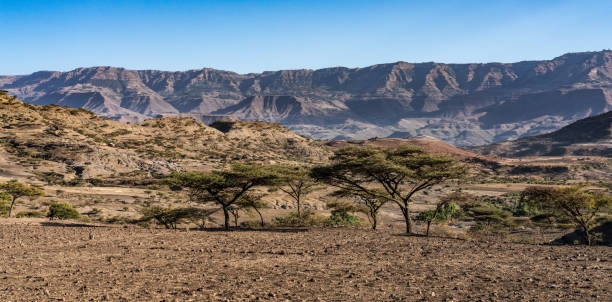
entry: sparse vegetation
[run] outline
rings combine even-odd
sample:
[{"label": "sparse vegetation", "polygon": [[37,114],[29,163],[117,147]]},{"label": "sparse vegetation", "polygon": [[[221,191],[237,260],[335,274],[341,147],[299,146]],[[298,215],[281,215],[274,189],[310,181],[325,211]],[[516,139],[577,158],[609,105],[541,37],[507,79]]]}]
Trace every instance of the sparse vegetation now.
[{"label": "sparse vegetation", "polygon": [[11,200],[10,205],[8,212],[8,216],[10,217],[16,202],[18,198],[25,197],[36,198],[36,197],[44,195],[44,191],[40,188],[21,183],[15,180],[6,182],[0,183],[0,191],[10,196]]},{"label": "sparse vegetation", "polygon": [[427,222],[426,232],[426,236],[429,236],[431,223],[434,222],[442,222],[461,217],[464,214],[458,205],[464,205],[475,200],[475,196],[462,192],[456,191],[442,197],[438,202],[435,209],[422,212],[417,216],[417,219]]},{"label": "sparse vegetation", "polygon": [[315,213],[311,211],[305,211],[298,215],[297,211],[293,211],[285,216],[277,217],[274,218],[276,226],[295,227],[317,226],[324,224],[326,220],[326,218]]},{"label": "sparse vegetation", "polygon": [[49,205],[49,210],[47,216],[52,219],[76,219],[80,217],[79,211],[75,210],[72,205],[66,202],[56,202]]},{"label": "sparse vegetation", "polygon": [[273,171],[262,166],[252,165],[234,164],[230,170],[222,171],[214,171],[210,173],[190,172],[175,173],[169,176],[166,181],[175,189],[182,188],[187,188],[191,200],[202,204],[211,203],[217,204],[223,210],[226,231],[230,229],[230,209],[242,197],[256,186],[260,186],[273,185],[279,177]]},{"label": "sparse vegetation", "polygon": [[33,210],[29,210],[27,211],[22,211],[17,213],[16,216],[18,218],[35,218],[44,217],[45,215],[44,213],[39,211]]},{"label": "sparse vegetation", "polygon": [[[262,261],[274,261],[274,268],[296,259],[304,259],[300,276],[309,275],[315,292],[327,285],[336,286],[337,276],[379,285],[387,291],[368,297],[374,299],[388,293],[387,300],[400,300],[399,292],[413,289],[416,281],[405,270],[421,265],[445,266],[444,270],[431,275],[434,279],[457,266],[457,259],[461,259],[460,272],[453,272],[453,279],[462,278],[467,263],[478,263],[468,274],[487,262],[486,273],[471,274],[467,281],[482,279],[492,287],[503,283],[486,280],[504,258],[512,260],[506,266],[518,263],[526,257],[533,257],[521,272],[499,271],[495,280],[501,280],[508,274],[517,273],[514,279],[505,281],[541,289],[540,283],[524,282],[524,273],[534,266],[540,267],[531,272],[538,277],[553,274],[547,267],[564,252],[564,259],[577,259],[572,248],[532,245],[549,242],[586,223],[590,237],[581,241],[594,244],[604,237],[599,228],[609,220],[609,164],[605,159],[583,158],[569,164],[540,158],[525,160],[503,159],[461,160],[470,163],[469,169],[480,172],[475,178],[465,178],[467,168],[456,159],[412,147],[356,147],[346,149],[306,139],[293,134],[281,126],[258,122],[226,122],[223,133],[189,119],[160,118],[137,124],[126,125],[55,106],[33,106],[11,101],[23,108],[0,113],[0,152],[8,158],[0,172],[4,178],[15,175],[28,182],[42,181],[50,194],[37,201],[22,202],[5,193],[0,193],[0,217],[15,211],[18,217],[42,217],[49,206],[47,217],[62,219],[79,219],[79,223],[56,221],[41,221],[43,235],[54,225],[71,225],[75,227],[52,229],[61,237],[34,235],[14,242],[15,235],[2,236],[8,246],[5,260],[17,266],[23,250],[30,253],[28,244],[40,251],[46,247],[39,240],[69,247],[80,255],[95,250],[112,265],[129,263],[134,255],[157,262],[167,271],[184,259],[197,262],[213,259],[201,268],[215,267],[214,272],[197,274],[214,283],[216,273],[234,265],[257,265],[248,271],[257,275]],[[417,211],[416,219],[423,222],[423,232],[472,239],[450,241],[438,236],[424,241],[418,236],[394,236],[398,227],[413,233],[418,230],[412,222]],[[174,297],[206,300],[212,296],[197,296],[208,290],[199,286],[191,289],[187,279],[183,290],[171,289]],[[15,234],[39,231],[36,219],[6,222],[6,229],[20,228]],[[158,275],[158,270],[148,263],[146,267],[130,267],[128,276]],[[291,281],[300,267],[292,264],[277,271]],[[534,190],[519,194],[529,184],[547,184],[554,193]],[[293,299],[299,296],[263,292],[263,299]],[[212,232],[222,225],[227,229],[232,225],[246,229],[230,234]],[[583,184],[579,192],[564,192],[560,185]],[[589,249],[583,255],[606,258],[605,250]],[[574,270],[572,274],[606,275],[596,269]],[[139,227],[185,228],[184,232],[166,232],[160,229],[144,230]],[[473,249],[480,237],[487,235],[486,249]],[[330,275],[321,275],[311,267],[329,267]],[[414,292],[414,297],[431,299],[431,294]],[[195,224],[208,232],[188,232]],[[365,216],[375,232],[359,230],[366,227]],[[501,241],[527,243],[509,247]],[[580,216],[573,218],[571,208],[580,209]],[[437,298],[452,298],[438,294],[441,287],[435,287]],[[89,227],[89,217],[94,218],[96,227]],[[108,274],[95,274],[93,278],[107,278]],[[262,298],[255,293],[243,299]],[[227,260],[228,266],[217,266],[218,262]],[[339,150],[327,161],[330,150]],[[130,236],[135,242],[118,241]],[[396,269],[399,273],[392,277],[387,273]],[[461,185],[450,181],[462,177]],[[546,260],[536,253],[549,253]],[[204,172],[183,172],[186,168]],[[553,203],[551,196],[563,196]],[[267,277],[253,284],[267,283]],[[104,226],[106,222],[123,226]],[[393,289],[388,286],[401,279]],[[250,282],[237,279],[240,284]]]},{"label": "sparse vegetation", "polygon": [[278,188],[295,200],[297,207],[297,214],[300,215],[301,211],[302,200],[309,194],[316,190],[317,183],[309,176],[309,169],[302,167],[284,167],[275,167],[275,172],[279,175],[278,184],[279,184]]},{"label": "sparse vegetation", "polygon": [[400,209],[405,221],[407,233],[413,233],[413,226],[410,209],[413,197],[417,193],[430,188],[447,180],[458,178],[466,174],[466,168],[458,164],[455,159],[447,156],[429,153],[422,148],[412,147],[400,147],[396,149],[361,148],[351,147],[337,151],[331,160],[334,164],[313,168],[313,177],[346,191],[365,194],[394,202]]},{"label": "sparse vegetation", "polygon": [[384,192],[380,192],[375,195],[371,195],[365,192],[353,192],[346,190],[339,190],[332,193],[332,196],[348,198],[352,198],[354,202],[358,205],[359,211],[367,215],[368,220],[370,223],[372,229],[376,231],[378,224],[378,213],[381,208],[388,202],[388,199],[379,197],[384,196]]},{"label": "sparse vegetation", "polygon": [[251,210],[255,211],[259,217],[260,221],[260,226],[263,227],[265,226],[265,222],[261,210],[264,209],[269,208],[269,206],[266,202],[262,200],[263,195],[251,194],[253,193],[244,194],[236,204],[239,208],[247,212]]},{"label": "sparse vegetation", "polygon": [[537,209],[550,218],[565,218],[581,228],[585,244],[592,245],[592,238],[591,229],[595,226],[596,218],[602,214],[610,214],[612,209],[612,197],[600,192],[590,192],[579,186],[571,186],[563,188],[531,187],[525,190],[522,195],[523,199],[529,202],[532,207]]},{"label": "sparse vegetation", "polygon": [[326,225],[335,226],[357,226],[360,222],[360,218],[353,213],[358,212],[363,212],[368,211],[363,208],[352,203],[348,202],[337,201],[327,202],[327,207],[331,209],[331,213],[330,217],[326,221]]},{"label": "sparse vegetation", "polygon": [[142,218],[137,222],[148,222],[153,220],[169,229],[176,229],[178,224],[187,220],[197,222],[208,219],[208,217],[217,210],[194,208],[186,207],[188,208],[168,208],[157,206],[152,206],[141,209]]}]

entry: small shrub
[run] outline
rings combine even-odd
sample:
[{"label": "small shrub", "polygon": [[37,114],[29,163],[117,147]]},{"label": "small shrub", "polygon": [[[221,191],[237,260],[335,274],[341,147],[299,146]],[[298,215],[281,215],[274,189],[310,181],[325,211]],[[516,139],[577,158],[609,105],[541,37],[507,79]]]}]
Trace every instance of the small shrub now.
[{"label": "small shrub", "polygon": [[106,223],[115,224],[123,224],[136,223],[137,221],[131,219],[126,217],[120,216],[112,216],[114,217],[110,217],[105,220]]},{"label": "small shrub", "polygon": [[360,218],[355,215],[352,214],[347,212],[335,212],[337,213],[333,213],[325,222],[325,225],[330,226],[338,227],[339,226],[356,226],[360,224]]},{"label": "small shrub", "polygon": [[4,202],[0,202],[0,217],[3,217],[8,215],[10,209],[10,205],[8,203]]},{"label": "small shrub", "polygon": [[[0,193],[0,217],[3,216],[7,216],[10,210],[10,204],[9,202],[10,198],[11,197],[3,193]],[[4,196],[6,195],[9,199],[5,199]]]},{"label": "small shrub", "polygon": [[280,217],[275,217],[274,220],[276,225],[280,226],[291,227],[295,227],[312,226],[321,225],[325,222],[326,218],[322,216],[317,215],[313,212],[304,211],[303,213],[299,214],[295,211],[288,213],[288,215]]},{"label": "small shrub", "polygon": [[64,202],[59,202],[55,203],[52,203],[49,208],[49,212],[46,216],[50,218],[63,219],[76,219],[80,217],[80,214],[75,210],[71,204]]},{"label": "small shrub", "polygon": [[360,224],[361,219],[352,213],[359,212],[365,212],[362,206],[356,205],[352,203],[348,202],[338,201],[331,201],[326,204],[331,210],[331,215],[325,222],[325,226],[356,226]]},{"label": "small shrub", "polygon": [[19,218],[35,218],[42,217],[45,215],[42,212],[34,210],[28,210],[26,211],[22,211],[16,214],[16,217]]}]

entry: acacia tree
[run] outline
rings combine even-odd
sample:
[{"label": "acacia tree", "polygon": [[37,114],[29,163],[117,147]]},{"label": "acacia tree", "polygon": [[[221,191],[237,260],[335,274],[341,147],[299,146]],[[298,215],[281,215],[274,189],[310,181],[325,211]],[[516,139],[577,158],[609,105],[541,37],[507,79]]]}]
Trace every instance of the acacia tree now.
[{"label": "acacia tree", "polygon": [[18,198],[24,197],[28,197],[33,198],[44,195],[44,191],[40,188],[21,183],[15,180],[11,180],[11,181],[0,183],[0,191],[1,191],[7,194],[11,197],[11,203],[8,214],[8,217],[10,217],[15,204]]},{"label": "acacia tree", "polygon": [[195,172],[176,172],[170,175],[167,179],[167,183],[174,188],[188,188],[190,199],[203,204],[210,203],[214,203],[221,207],[224,213],[224,226],[227,231],[230,227],[230,211],[232,206],[240,200],[244,195],[257,186],[262,186],[273,185],[278,178],[276,173],[265,167],[256,165],[234,164],[230,170],[218,171],[214,171],[209,173]]},{"label": "acacia tree", "polygon": [[376,195],[368,194],[364,192],[353,192],[346,190],[339,190],[332,193],[331,196],[346,197],[353,198],[355,203],[361,206],[359,211],[362,212],[367,216],[373,230],[377,230],[378,218],[378,213],[381,207],[388,202],[387,198],[379,197],[385,194],[384,192],[380,192]]},{"label": "acacia tree", "polygon": [[296,203],[298,216],[301,216],[301,205],[304,197],[309,194],[317,190],[317,183],[310,175],[310,170],[304,167],[296,166],[298,167],[290,167],[278,166],[274,168],[279,176],[277,185],[279,189],[291,197]]},{"label": "acacia tree", "polygon": [[433,221],[437,221],[439,222],[446,221],[455,217],[456,217],[459,212],[458,205],[462,205],[474,200],[476,196],[458,191],[455,191],[441,197],[436,205],[435,209],[426,211],[419,213],[418,219],[426,222],[426,236],[429,236],[430,227]]},{"label": "acacia tree", "polygon": [[424,148],[403,146],[396,149],[387,149],[367,147],[350,147],[339,150],[331,159],[333,163],[327,166],[315,167],[312,171],[312,177],[328,184],[347,191],[369,195],[388,200],[398,205],[404,217],[407,233],[413,233],[413,224],[410,215],[410,205],[415,194],[447,180],[462,177],[466,172],[465,166],[458,164],[456,160],[448,156],[428,153]]},{"label": "acacia tree", "polygon": [[524,190],[521,197],[529,202],[535,207],[541,210],[550,216],[561,216],[569,219],[583,230],[583,238],[588,246],[592,244],[592,235],[590,232],[595,225],[595,219],[600,212],[609,211],[612,206],[612,197],[600,192],[590,192],[579,186],[573,186],[562,188],[538,187],[530,187]]}]

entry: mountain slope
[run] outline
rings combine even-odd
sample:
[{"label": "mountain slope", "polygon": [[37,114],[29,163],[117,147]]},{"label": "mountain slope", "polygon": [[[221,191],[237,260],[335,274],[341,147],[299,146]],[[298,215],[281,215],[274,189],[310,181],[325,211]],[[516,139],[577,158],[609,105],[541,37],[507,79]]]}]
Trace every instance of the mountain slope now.
[{"label": "mountain slope", "polygon": [[553,132],[541,135],[522,138],[514,141],[510,141],[479,147],[472,148],[473,150],[486,155],[497,155],[506,157],[539,156],[578,155],[592,155],[612,157],[612,110],[606,113],[580,120],[558,130]]},{"label": "mountain slope", "polygon": [[127,173],[141,173],[164,174],[174,170],[195,169],[203,170],[223,167],[235,160],[261,163],[278,162],[307,164],[325,162],[331,153],[321,144],[295,134],[278,124],[251,122],[225,122],[232,126],[222,131],[187,118],[167,118],[149,119],[139,123],[123,123],[102,118],[86,110],[61,107],[56,105],[41,106],[24,103],[0,90],[0,167],[23,167],[23,171],[7,169],[0,171],[8,176],[26,173],[35,174],[45,173],[60,174],[68,178],[79,176],[85,178],[109,177],[113,179]]},{"label": "mountain slope", "polygon": [[285,70],[244,75],[207,68],[182,72],[146,70],[137,71],[110,67],[79,68],[68,72],[44,71],[22,76],[0,76],[0,87],[32,104],[56,104],[84,108],[111,119],[140,120],[154,116],[184,114],[208,121],[210,116],[223,116],[227,118],[279,122],[299,133],[317,138],[330,139],[335,137],[357,139],[388,136],[397,133],[432,136],[457,145],[478,145],[552,131],[579,119],[612,109],[612,51],[569,53],[548,61],[528,61],[509,64],[501,63],[471,64],[412,63],[400,62],[357,68],[338,67],[315,70]]}]

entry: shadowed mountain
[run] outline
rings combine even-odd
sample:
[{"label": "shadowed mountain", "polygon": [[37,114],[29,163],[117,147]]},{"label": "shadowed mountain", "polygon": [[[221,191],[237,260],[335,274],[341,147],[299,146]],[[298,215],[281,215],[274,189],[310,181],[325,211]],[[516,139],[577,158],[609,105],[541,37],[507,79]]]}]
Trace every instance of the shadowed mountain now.
[{"label": "shadowed mountain", "polygon": [[316,114],[319,110],[313,107],[302,99],[291,96],[251,96],[234,105],[214,111],[213,114],[226,115],[237,119],[244,120],[275,121],[297,121]]},{"label": "shadowed mountain", "polygon": [[612,111],[580,120],[558,130],[547,134],[523,138],[513,141],[503,142],[485,146],[472,148],[473,150],[486,155],[497,155],[507,157],[536,156],[583,155],[592,155],[612,157]]},{"label": "shadowed mountain", "polygon": [[278,122],[301,134],[324,139],[339,137],[358,139],[402,133],[431,136],[458,145],[478,145],[547,132],[558,129],[574,121],[612,109],[612,51],[569,53],[548,61],[528,61],[509,64],[501,63],[471,64],[412,63],[400,62],[357,68],[338,67],[315,70],[285,70],[244,75],[207,68],[182,72],[146,70],[137,71],[111,67],[80,68],[67,72],[43,71],[21,76],[0,76],[0,88],[31,104],[56,104],[84,108],[111,119],[139,120],[160,115],[183,115],[196,117],[203,121],[215,120],[219,116],[231,119],[262,120]]}]

